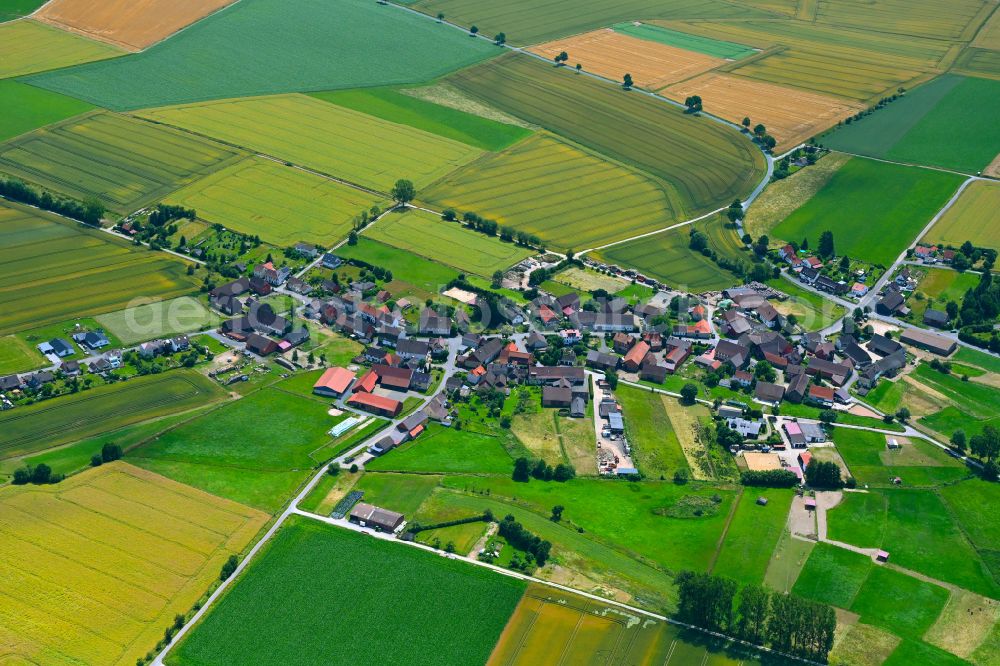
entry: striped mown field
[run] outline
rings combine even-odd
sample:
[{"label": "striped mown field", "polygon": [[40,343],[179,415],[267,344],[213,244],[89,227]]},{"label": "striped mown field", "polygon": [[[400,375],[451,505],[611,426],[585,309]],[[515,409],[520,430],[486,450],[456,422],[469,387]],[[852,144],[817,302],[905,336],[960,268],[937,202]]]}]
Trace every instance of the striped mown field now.
[{"label": "striped mown field", "polygon": [[673,204],[677,215],[692,215],[713,209],[748,194],[758,182],[765,168],[764,158],[759,149],[738,133],[707,118],[684,114],[681,110],[636,92],[627,92],[604,83],[543,64],[528,56],[513,54],[457,73],[447,79],[450,83],[506,111],[550,130],[612,159],[637,168],[673,187],[677,195]]},{"label": "striped mown field", "polygon": [[435,260],[463,271],[490,278],[496,270],[503,271],[532,254],[531,250],[508,242],[504,242],[464,227],[458,222],[445,222],[437,215],[420,210],[410,210],[402,214],[391,213],[366,229],[364,234],[375,240]]},{"label": "striped mown field", "polygon": [[5,544],[0,557],[0,572],[5,582],[4,602],[0,607],[0,640],[7,654],[23,658],[25,663],[130,665],[153,648],[177,613],[186,613],[218,577],[220,568],[231,553],[241,552],[268,519],[263,513],[117,461],[49,486],[11,486],[0,488],[0,536]]},{"label": "striped mown field", "polygon": [[221,399],[226,395],[208,378],[192,370],[183,369],[161,374],[138,377],[122,383],[107,384],[86,391],[59,397],[0,413],[0,457],[6,458],[22,456],[115,430],[142,421],[199,407]]},{"label": "striped mown field", "polygon": [[0,286],[0,333],[7,333],[121,309],[137,298],[168,298],[197,291],[198,281],[186,274],[186,263],[171,256],[135,248],[123,240],[43,212],[4,201],[0,206],[0,261],[5,266],[6,278]]},{"label": "striped mown field", "polygon": [[955,203],[927,234],[925,241],[959,247],[967,240],[977,247],[988,247],[1000,250],[1000,184],[991,182],[978,181],[970,184]]},{"label": "striped mown field", "polygon": [[129,117],[103,112],[96,112],[30,133],[0,146],[0,171],[58,193],[78,199],[97,197],[114,213],[127,214],[156,201],[173,191],[243,157],[241,151],[188,134]]},{"label": "striped mown field", "polygon": [[266,242],[285,248],[302,241],[329,247],[350,233],[352,217],[376,204],[384,207],[385,199],[302,170],[288,167],[276,161],[252,157],[200,180],[168,197],[168,202],[195,209],[202,220],[250,235],[258,235]]},{"label": "striped mown field", "polygon": [[992,8],[993,3],[982,0],[950,0],[946,4],[936,0],[818,0],[816,22],[865,30],[877,30],[881,32],[946,39],[971,39]]},{"label": "striped mown field", "polygon": [[668,187],[637,171],[610,162],[547,134],[539,134],[501,153],[487,155],[436,183],[419,197],[438,206],[473,212],[506,225],[533,234],[556,247],[583,249],[668,226],[677,216]]},{"label": "striped mown field", "polygon": [[398,178],[409,178],[420,188],[478,156],[482,151],[465,144],[302,95],[239,99],[164,108],[140,112],[143,117],[215,138],[303,166],[370,188],[387,192]]},{"label": "striped mown field", "polygon": [[19,76],[123,55],[124,51],[111,46],[75,35],[26,19],[0,25],[0,79]]}]

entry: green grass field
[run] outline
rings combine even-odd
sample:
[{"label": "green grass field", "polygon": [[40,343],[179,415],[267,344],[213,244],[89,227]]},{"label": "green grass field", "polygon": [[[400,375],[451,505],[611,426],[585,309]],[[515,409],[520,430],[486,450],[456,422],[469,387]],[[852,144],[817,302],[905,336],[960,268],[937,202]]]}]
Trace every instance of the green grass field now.
[{"label": "green grass field", "polygon": [[561,249],[594,247],[610,241],[662,228],[676,218],[669,190],[641,173],[613,163],[550,135],[539,134],[499,154],[487,155],[438,181],[419,197],[438,206],[474,212],[508,226],[531,233]]},{"label": "green grass field", "polygon": [[26,455],[111,431],[146,420],[179,412],[219,400],[224,395],[211,381],[194,371],[178,370],[162,374],[135,378],[127,382],[105,385],[75,394],[55,398],[5,412],[0,415],[0,456],[6,458]]},{"label": "green grass field", "polygon": [[947,601],[949,591],[938,586],[883,567],[872,567],[871,571],[849,610],[860,615],[862,622],[884,628],[902,637],[919,639],[934,623]]},{"label": "green grass field", "polygon": [[1000,216],[997,212],[1000,208],[1000,184],[982,181],[977,181],[970,184],[949,211],[934,225],[925,238],[929,242],[939,243],[959,247],[966,241],[971,241],[975,246],[991,248],[1000,250]]},{"label": "green grass field", "polygon": [[533,44],[563,36],[575,34],[629,20],[657,18],[735,18],[776,17],[777,14],[752,8],[748,3],[738,4],[711,0],[677,0],[667,3],[644,0],[621,0],[612,4],[598,0],[583,0],[573,3],[554,3],[540,4],[532,0],[509,0],[499,5],[485,0],[414,0],[409,6],[435,17],[439,11],[445,13],[447,20],[467,27],[475,24],[488,36],[504,30],[510,42],[519,45]]},{"label": "green grass field", "polygon": [[132,345],[146,340],[207,330],[221,323],[222,317],[211,310],[203,302],[187,296],[136,306],[102,315],[96,318],[97,322],[126,345]]},{"label": "green grass field", "polygon": [[[764,162],[761,152],[743,136],[705,118],[693,117],[645,95],[629,93],[593,79],[576,76],[567,70],[554,68],[525,55],[509,55],[457,73],[447,79],[449,83],[497,107],[623,163],[638,168],[673,188],[672,206],[678,215],[691,215],[725,205],[751,191],[762,175]],[[624,126],[631,128],[627,133],[619,130]]]},{"label": "green grass field", "polygon": [[741,44],[710,39],[673,30],[650,24],[619,23],[613,26],[615,32],[668,45],[718,58],[737,60],[755,53],[754,49]]},{"label": "green grass field", "polygon": [[0,80],[0,105],[6,110],[0,121],[0,141],[4,141],[36,129],[93,109],[92,105],[66,96],[29,86],[14,80]]},{"label": "green grass field", "polygon": [[288,247],[302,241],[329,247],[345,237],[352,230],[352,218],[375,205],[384,206],[387,200],[305,171],[285,166],[275,161],[254,157],[242,161],[196,182],[168,197],[168,202],[195,209],[200,219],[249,235],[258,235],[264,241],[280,247]]},{"label": "green grass field", "polygon": [[124,241],[40,211],[7,202],[0,204],[0,259],[7,267],[7,281],[0,288],[0,333],[31,329],[73,318],[121,309],[137,298],[167,298],[195,291],[196,282],[186,275],[185,263],[163,254],[135,249]]},{"label": "green grass field", "polygon": [[106,113],[94,113],[30,133],[0,146],[0,171],[41,186],[52,191],[78,199],[98,198],[114,213],[127,214],[156,201],[177,189],[234,162],[243,155],[240,151],[184,133],[123,116]]},{"label": "green grass field", "polygon": [[677,288],[695,293],[711,290],[722,289],[733,284],[735,277],[717,266],[712,260],[689,249],[690,227],[683,227],[600,250],[595,255],[600,261],[635,268],[644,274]]},{"label": "green grass field", "polygon": [[[711,573],[731,578],[745,584],[762,584],[772,556],[785,528],[794,493],[790,490],[750,488],[743,492]],[[769,501],[766,506],[757,505],[758,497],[764,497]]]},{"label": "green grass field", "polygon": [[362,501],[403,513],[409,521],[439,483],[441,477],[432,475],[419,474],[365,473],[352,488],[366,493]]},{"label": "green grass field", "polygon": [[851,473],[859,483],[882,487],[891,486],[893,478],[900,477],[906,486],[926,487],[939,485],[961,479],[968,475],[968,471],[962,463],[952,458],[935,446],[915,438],[904,444],[900,451],[889,451],[886,442],[886,436],[878,433],[842,428],[835,428],[833,439]]},{"label": "green grass field", "polygon": [[[435,295],[449,283],[460,275],[458,271],[443,265],[390,246],[362,237],[355,246],[344,245],[337,250],[337,255],[346,258],[354,258],[391,270],[394,278],[393,283],[402,283],[417,289],[425,298]],[[389,287],[393,294],[398,297],[403,294]]]},{"label": "green grass field", "polygon": [[513,468],[513,461],[498,438],[474,432],[461,431],[433,424],[416,439],[366,464],[366,468],[376,471],[388,471],[434,473],[480,473],[509,474]]},{"label": "green grass field", "polygon": [[22,372],[46,365],[47,361],[41,359],[40,354],[29,346],[26,342],[12,335],[0,337],[0,375]]},{"label": "green grass field", "polygon": [[925,275],[920,281],[917,290],[925,295],[926,299],[909,298],[906,305],[911,309],[913,321],[922,322],[924,312],[929,308],[944,310],[948,301],[961,302],[966,292],[975,287],[979,282],[979,276],[973,273],[961,273],[948,269],[927,268]]},{"label": "green grass field", "polygon": [[794,595],[843,608],[850,608],[869,575],[873,565],[871,559],[863,555],[824,543],[818,543],[814,548],[795,584],[792,591]]},{"label": "green grass field", "polygon": [[911,666],[916,663],[925,666],[961,666],[969,662],[926,643],[912,640],[903,640],[883,664],[883,666]]},{"label": "green grass field", "polygon": [[320,0],[303,0],[291,6],[281,0],[250,0],[218,12],[145,51],[117,61],[65,70],[34,78],[31,82],[116,110],[131,109],[230,97],[409,83],[427,81],[496,54],[497,48],[399,10],[386,11],[374,3],[331,3]]},{"label": "green grass field", "polygon": [[978,367],[992,373],[1000,373],[1000,358],[963,346],[958,349],[951,359],[954,361]]},{"label": "green grass field", "polygon": [[141,112],[144,117],[209,136],[303,166],[370,188],[385,192],[400,178],[410,179],[420,188],[479,155],[479,150],[465,144],[302,95],[286,95],[273,97],[230,100],[193,105],[172,107]]},{"label": "green grass field", "polygon": [[336,421],[328,415],[323,402],[297,396],[275,388],[268,388],[221,407],[183,425],[130,452],[128,458],[132,463],[221,496],[273,512],[284,503],[313,467],[331,457],[329,430]]},{"label": "green grass field", "polygon": [[821,143],[834,149],[904,162],[944,167],[972,174],[981,170],[996,157],[996,147],[1000,139],[1000,128],[979,110],[1000,104],[1000,81],[946,74],[908,93],[904,98],[859,121],[843,127],[822,138]]},{"label": "green grass field", "polygon": [[634,451],[634,457],[639,470],[649,478],[658,478],[662,475],[670,479],[677,470],[689,468],[677,434],[664,407],[664,395],[626,386],[622,386],[617,389],[615,394],[622,406],[628,440]]},{"label": "green grass field", "polygon": [[499,151],[531,135],[531,130],[493,120],[421,99],[392,88],[374,88],[330,92],[310,93],[313,97],[393,122],[406,125],[464,143],[486,151]]},{"label": "green grass field", "polygon": [[978,418],[989,419],[997,416],[996,407],[1000,402],[1000,389],[983,384],[972,382],[963,382],[960,378],[953,375],[946,375],[933,369],[927,363],[923,363],[911,374],[916,378],[930,387],[948,397],[956,404],[961,405],[964,410]]},{"label": "green grass field", "polygon": [[820,234],[827,230],[833,231],[836,254],[887,266],[891,264],[956,191],[961,181],[958,175],[855,158],[842,166],[822,189],[774,228],[773,235],[784,240],[800,240],[807,237],[811,247],[817,247]]},{"label": "green grass field", "polygon": [[939,494],[960,528],[993,574],[994,580],[1000,580],[1000,526],[993,518],[1000,507],[1000,486],[976,479],[972,479],[942,488]]},{"label": "green grass field", "polygon": [[45,0],[0,0],[0,22],[10,21],[32,13],[39,7],[45,3]]},{"label": "green grass field", "polygon": [[[399,544],[390,543],[294,516],[197,627],[166,660],[171,665],[197,664],[204,665],[240,662],[352,664],[483,664],[486,660],[524,590],[525,583],[463,563],[449,560]],[[344,636],[375,625],[380,627],[362,642],[343,641]],[[463,623],[462,640],[441,640]],[[364,580],[364,585],[344,585],[344,580]],[[336,576],[330,573],[335,562]]]},{"label": "green grass field", "polygon": [[534,254],[532,250],[467,229],[458,222],[445,222],[437,215],[421,210],[409,210],[402,214],[392,213],[366,229],[364,234],[372,239],[445,264],[462,271],[490,278],[496,270],[504,271],[525,258]]},{"label": "green grass field", "polygon": [[124,51],[110,45],[88,39],[31,20],[23,20],[0,25],[0,79],[5,79],[122,55]]}]

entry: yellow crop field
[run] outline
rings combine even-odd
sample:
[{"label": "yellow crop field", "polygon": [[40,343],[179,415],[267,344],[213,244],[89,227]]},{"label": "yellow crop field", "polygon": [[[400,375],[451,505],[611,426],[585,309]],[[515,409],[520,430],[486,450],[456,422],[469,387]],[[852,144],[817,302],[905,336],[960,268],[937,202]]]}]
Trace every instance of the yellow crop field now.
[{"label": "yellow crop field", "polygon": [[927,235],[926,240],[930,242],[941,243],[957,247],[968,240],[978,247],[987,247],[1000,250],[1000,184],[983,181],[978,181],[970,184],[952,207],[934,226]]},{"label": "yellow crop field", "polygon": [[693,22],[657,22],[668,28],[701,36],[749,45],[766,50],[759,56],[722,67],[724,71],[780,85],[790,86],[860,101],[876,99],[900,85],[911,87],[912,82],[928,77],[930,73],[938,70],[941,61],[951,49],[951,43],[933,39],[862,31],[799,21]]},{"label": "yellow crop field", "polygon": [[817,22],[904,35],[922,36],[943,39],[969,39],[985,17],[983,13],[991,3],[983,0],[949,0],[945,3],[938,0],[819,0],[816,16]]},{"label": "yellow crop field", "polygon": [[665,95],[682,102],[689,95],[701,96],[706,111],[739,124],[744,117],[749,117],[754,125],[762,122],[777,140],[779,151],[803,142],[834,125],[840,120],[863,109],[864,105],[821,94],[725,74],[709,73],[672,86],[664,91]]},{"label": "yellow crop field", "polygon": [[124,51],[109,45],[94,41],[30,20],[18,20],[0,25],[0,79],[24,75],[122,55]]},{"label": "yellow crop field", "polygon": [[407,126],[387,121],[304,95],[292,94],[260,98],[237,99],[170,107],[140,112],[143,117],[215,138],[325,173],[367,187],[386,193],[399,178],[411,179],[419,189],[480,155],[480,149]]},{"label": "yellow crop field", "polygon": [[672,83],[686,79],[724,64],[725,60],[649,40],[641,39],[607,29],[603,29],[537,45],[530,50],[551,60],[562,52],[566,52],[569,57],[568,66],[574,66],[579,62],[585,70],[615,80],[620,80],[626,72],[631,74],[637,86],[652,90],[657,90]]},{"label": "yellow crop field", "polygon": [[239,553],[266,523],[267,515],[233,502],[216,497],[119,461],[88,471],[51,486],[0,487],[0,576],[5,581],[3,600],[0,604],[0,643],[4,650],[3,658],[39,664],[79,663],[129,665],[153,648],[176,613],[186,613],[209,586],[230,554]]}]

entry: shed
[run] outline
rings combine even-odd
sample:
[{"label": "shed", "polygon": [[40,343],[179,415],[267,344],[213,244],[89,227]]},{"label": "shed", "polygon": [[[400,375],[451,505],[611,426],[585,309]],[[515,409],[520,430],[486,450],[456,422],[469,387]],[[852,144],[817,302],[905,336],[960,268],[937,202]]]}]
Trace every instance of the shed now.
[{"label": "shed", "polygon": [[609,424],[611,431],[620,433],[624,431],[624,425],[623,418],[621,413],[610,413],[608,416]]},{"label": "shed", "polygon": [[881,562],[887,562],[889,558],[889,552],[882,550],[878,550],[876,553],[876,561]]}]

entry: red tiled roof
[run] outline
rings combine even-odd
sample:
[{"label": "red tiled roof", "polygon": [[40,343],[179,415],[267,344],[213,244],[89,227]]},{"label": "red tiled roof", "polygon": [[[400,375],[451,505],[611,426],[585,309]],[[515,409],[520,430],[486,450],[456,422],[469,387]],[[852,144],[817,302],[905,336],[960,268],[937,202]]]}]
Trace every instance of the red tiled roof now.
[{"label": "red tiled roof", "polygon": [[378,379],[377,375],[374,371],[370,370],[359,379],[355,387],[355,393],[360,392],[365,392],[369,393],[374,390]]},{"label": "red tiled roof", "polygon": [[337,393],[344,393],[350,386],[355,377],[354,373],[346,369],[338,367],[333,367],[326,370],[313,387],[315,389],[323,388],[331,390]]},{"label": "red tiled roof", "polygon": [[639,341],[628,351],[624,358],[624,363],[632,363],[636,365],[640,364],[650,349],[649,345],[645,342]]},{"label": "red tiled roof", "polygon": [[397,413],[402,406],[399,401],[379,395],[368,393],[354,393],[347,402],[351,404],[376,408],[376,409],[392,413]]}]

